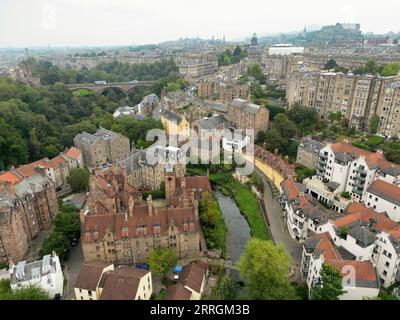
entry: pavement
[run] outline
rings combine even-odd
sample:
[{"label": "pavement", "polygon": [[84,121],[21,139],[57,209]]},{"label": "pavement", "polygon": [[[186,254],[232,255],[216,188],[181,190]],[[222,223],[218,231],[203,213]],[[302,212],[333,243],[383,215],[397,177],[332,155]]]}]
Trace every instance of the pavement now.
[{"label": "pavement", "polygon": [[64,295],[63,300],[75,300],[74,288],[74,284],[80,271],[82,265],[84,261],[84,258],[81,243],[79,241],[78,245],[72,248],[68,261],[65,263],[64,276],[66,280],[64,291]]}]

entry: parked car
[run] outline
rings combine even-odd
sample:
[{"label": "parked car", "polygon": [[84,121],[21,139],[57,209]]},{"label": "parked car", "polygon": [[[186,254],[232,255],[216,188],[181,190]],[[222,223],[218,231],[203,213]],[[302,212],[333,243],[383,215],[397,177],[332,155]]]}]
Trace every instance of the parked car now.
[{"label": "parked car", "polygon": [[138,263],[136,264],[136,268],[146,270],[150,270],[150,268],[148,264],[143,262],[144,263]]},{"label": "parked car", "polygon": [[75,238],[71,240],[70,243],[71,246],[74,247],[79,243],[79,239]]}]

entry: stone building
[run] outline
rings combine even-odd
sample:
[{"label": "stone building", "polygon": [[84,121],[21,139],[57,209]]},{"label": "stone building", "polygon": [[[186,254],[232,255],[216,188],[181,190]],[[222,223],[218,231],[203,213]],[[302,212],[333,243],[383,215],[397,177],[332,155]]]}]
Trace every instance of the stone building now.
[{"label": "stone building", "polygon": [[199,82],[198,89],[198,96],[208,99],[218,99],[223,102],[231,102],[234,98],[238,98],[247,99],[249,94],[248,89],[248,84],[241,84],[225,82],[214,80],[205,80]]},{"label": "stone building", "polygon": [[296,163],[298,163],[302,165],[311,169],[316,169],[317,163],[318,165],[319,155],[320,150],[324,145],[324,144],[318,141],[309,138],[303,137],[298,147],[297,152]]},{"label": "stone building", "polygon": [[359,130],[367,130],[372,115],[378,115],[380,118],[378,132],[386,136],[394,136],[399,134],[400,128],[400,79],[396,77],[381,77],[369,75],[358,75],[328,72],[315,71],[317,72],[295,72],[290,74],[287,81],[286,92],[287,99],[290,107],[297,103],[304,106],[317,108],[316,109],[321,119],[328,119],[329,114],[333,112],[340,112],[344,118],[348,120],[350,125]]},{"label": "stone building", "polygon": [[[150,163],[147,159],[146,154],[148,150],[133,149],[131,154],[126,158],[118,162],[118,166],[120,169],[125,171],[127,182],[138,190],[156,190],[160,189],[161,184],[164,180],[164,174],[166,166],[166,162],[162,161],[158,161],[155,163]],[[185,176],[186,167],[185,163],[180,163],[176,161],[173,166],[178,177]],[[167,147],[165,151],[171,156],[174,152],[178,152],[180,149],[171,147]],[[177,159],[178,155],[175,155],[172,160]]]},{"label": "stone building", "polygon": [[83,132],[74,137],[74,146],[82,151],[84,164],[88,168],[96,167],[97,165],[107,163],[115,163],[129,155],[130,151],[130,144],[129,139],[118,133],[103,128],[99,128],[95,134],[90,134],[86,132]]},{"label": "stone building", "polygon": [[[112,179],[113,172],[99,173],[91,179],[89,197],[81,216],[82,245],[85,261],[99,260],[103,261],[133,263],[146,261],[148,253],[156,247],[168,247],[174,250],[179,258],[198,257],[204,248],[200,248],[200,229],[198,213],[198,197],[205,191],[211,192],[209,180],[205,177],[187,177],[177,178],[174,173],[167,173],[165,177],[166,207],[158,207],[154,205],[150,195],[145,203],[141,203],[134,189],[126,183],[123,174],[120,181]],[[130,191],[122,194],[119,190],[121,184],[130,187]],[[106,184],[110,179],[111,183]]]},{"label": "stone building", "polygon": [[244,130],[244,134],[246,129],[254,129],[255,136],[259,131],[268,129],[269,121],[269,111],[268,109],[258,105],[250,103],[249,101],[242,99],[238,98],[231,101],[231,102],[228,106],[228,112],[227,116],[228,120],[232,123],[239,129]]},{"label": "stone building", "polygon": [[175,56],[175,61],[178,65],[179,71],[184,77],[186,80],[190,81],[196,78],[214,73],[218,71],[218,58],[215,54],[211,53],[201,53],[199,54],[195,53],[190,54],[183,54]]},{"label": "stone building", "polygon": [[52,220],[58,211],[58,204],[56,195],[55,184],[38,168],[38,172],[29,177],[22,177],[10,171],[0,174],[0,261],[6,262],[10,260],[19,261],[23,259],[27,252],[29,241],[37,237],[41,231],[50,229]]}]

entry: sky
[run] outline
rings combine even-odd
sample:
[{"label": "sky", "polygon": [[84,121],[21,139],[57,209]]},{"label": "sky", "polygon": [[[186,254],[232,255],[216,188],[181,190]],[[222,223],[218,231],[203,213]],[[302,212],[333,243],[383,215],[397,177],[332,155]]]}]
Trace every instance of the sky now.
[{"label": "sky", "polygon": [[337,22],[360,23],[363,32],[385,33],[389,31],[400,32],[400,0],[328,0],[219,0],[0,0],[0,47],[71,46],[125,45],[155,43],[187,37],[212,38],[221,39],[225,34],[226,40],[233,40],[244,37],[249,37],[255,32],[259,35],[263,34],[301,30],[307,25],[331,25]]}]

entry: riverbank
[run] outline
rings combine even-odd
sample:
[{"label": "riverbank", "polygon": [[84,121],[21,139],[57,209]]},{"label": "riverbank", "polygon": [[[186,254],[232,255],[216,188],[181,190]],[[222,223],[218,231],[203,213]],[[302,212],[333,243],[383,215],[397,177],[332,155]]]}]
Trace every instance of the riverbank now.
[{"label": "riverbank", "polygon": [[[209,180],[225,195],[233,198],[238,206],[240,211],[246,219],[250,227],[250,232],[251,236],[264,240],[271,240],[259,206],[258,200],[247,185],[244,185],[232,177],[232,172],[228,171],[226,172],[209,173]],[[187,170],[189,174],[198,175],[206,175],[207,173],[204,169],[200,167],[188,168]]]}]

